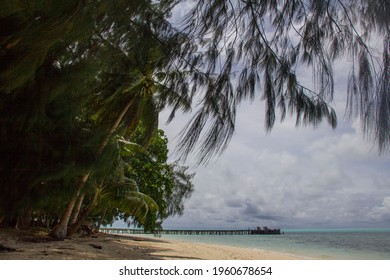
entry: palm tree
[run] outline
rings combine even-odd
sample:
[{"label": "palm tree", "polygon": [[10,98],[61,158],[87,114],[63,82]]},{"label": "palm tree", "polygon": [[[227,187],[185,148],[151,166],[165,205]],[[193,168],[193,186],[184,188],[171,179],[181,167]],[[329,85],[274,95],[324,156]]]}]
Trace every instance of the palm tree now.
[{"label": "palm tree", "polygon": [[118,214],[119,214],[123,217],[130,217],[137,220],[142,225],[146,224],[147,215],[155,215],[158,210],[158,206],[154,200],[147,195],[140,192],[134,180],[125,180],[121,182],[111,182],[111,184],[99,189],[99,200],[98,207],[93,211],[92,215],[98,218],[99,222],[107,219],[107,213],[112,213],[113,209]]},{"label": "palm tree", "polygon": [[[98,24],[110,29],[108,33],[104,29],[94,34],[93,40],[98,40],[101,50],[93,53],[94,57],[101,53],[107,58],[107,51],[113,59],[104,62],[96,78],[96,85],[94,89],[94,97],[91,101],[88,116],[95,124],[95,127],[99,128],[101,135],[95,157],[100,158],[104,155],[106,147],[116,135],[130,135],[140,123],[148,130],[144,135],[143,144],[147,144],[148,140],[157,128],[159,107],[155,100],[155,94],[159,86],[156,82],[156,70],[166,63],[166,58],[159,50],[161,44],[153,34],[153,23],[148,20],[144,23],[142,18],[137,22],[129,17],[132,29],[141,33],[123,33],[123,26],[106,24],[113,19],[107,18]],[[55,238],[62,239],[66,236],[67,227],[75,205],[77,201],[83,193],[84,187],[94,170],[89,168],[80,178],[75,189],[74,195],[70,201],[59,223],[50,234]],[[115,18],[115,22],[122,21],[121,17]],[[158,10],[152,10],[153,14]]]},{"label": "palm tree", "polygon": [[[127,101],[119,112],[112,126],[102,138],[97,151],[97,157],[101,157],[106,147],[114,134],[115,133],[119,133],[118,130],[120,126],[128,116],[125,115],[130,115],[131,121],[127,130],[133,127],[138,123],[140,119],[145,119],[145,123],[150,124],[154,124],[154,126],[150,126],[149,130],[153,130],[156,126],[157,120],[153,120],[150,116],[146,116],[146,112],[154,113],[153,107],[148,110],[144,109],[144,104],[153,105],[150,101],[152,100],[151,94],[150,94],[147,81],[142,78],[125,90],[118,91],[113,95],[116,97],[116,93],[120,96],[129,96]],[[79,182],[74,195],[61,218],[60,222],[53,230],[50,235],[61,240],[66,236],[68,224],[75,204],[82,193],[85,185],[90,176],[93,171],[90,169],[81,178]],[[121,104],[120,100],[118,98],[114,98],[115,101]],[[140,99],[145,97],[145,100]],[[108,114],[102,114],[103,116]]]}]

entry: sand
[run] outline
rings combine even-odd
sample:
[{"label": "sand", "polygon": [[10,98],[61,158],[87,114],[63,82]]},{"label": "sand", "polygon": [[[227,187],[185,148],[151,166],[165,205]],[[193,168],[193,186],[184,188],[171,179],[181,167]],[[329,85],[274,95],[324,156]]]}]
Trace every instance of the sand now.
[{"label": "sand", "polygon": [[212,260],[283,260],[304,259],[295,256],[274,252],[225,246],[166,240],[159,238],[154,238],[135,236],[113,235],[100,233],[95,236],[84,236],[76,234],[70,238],[63,241],[54,241],[47,236],[47,232],[43,230],[18,231],[11,229],[0,229],[0,260],[96,260]]}]

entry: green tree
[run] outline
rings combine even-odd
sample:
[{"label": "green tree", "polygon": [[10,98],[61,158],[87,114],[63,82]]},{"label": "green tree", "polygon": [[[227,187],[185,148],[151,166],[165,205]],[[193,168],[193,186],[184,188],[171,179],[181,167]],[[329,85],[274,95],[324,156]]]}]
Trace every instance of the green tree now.
[{"label": "green tree", "polygon": [[169,165],[172,173],[173,181],[173,186],[169,193],[165,193],[165,199],[167,203],[167,207],[165,213],[159,218],[162,220],[172,216],[179,216],[183,215],[184,211],[184,201],[189,198],[194,190],[194,186],[192,181],[196,173],[189,173],[188,171],[189,167],[180,165],[177,162]]},{"label": "green tree", "polygon": [[149,133],[143,129],[138,129],[130,141],[117,137],[117,145],[119,153],[115,162],[110,170],[103,172],[99,175],[95,172],[94,176],[99,183],[89,195],[93,199],[87,199],[83,206],[77,221],[76,227],[72,226],[68,231],[68,235],[76,231],[83,221],[89,214],[98,225],[111,223],[115,220],[120,219],[128,223],[132,222],[143,227],[145,231],[153,232],[157,223],[161,224],[164,219],[172,215],[181,215],[184,208],[183,204],[185,199],[189,198],[193,190],[192,181],[194,174],[189,174],[186,167],[182,167],[176,164],[171,165],[167,163],[168,150],[167,145],[168,141],[162,130],[155,133],[146,147],[133,141],[141,142],[146,137],[142,134]]},{"label": "green tree", "polygon": [[[190,197],[194,189],[192,180],[195,175],[188,173],[188,167],[181,166],[176,163],[172,164],[167,164],[168,156],[167,139],[162,130],[159,130],[151,139],[149,145],[145,148],[131,143],[135,142],[124,142],[124,149],[122,153],[122,160],[128,164],[128,168],[124,170],[126,177],[133,179],[137,184],[139,191],[151,197],[158,204],[158,209],[157,213],[149,212],[146,224],[143,222],[139,223],[148,231],[153,231],[157,222],[162,223],[167,217],[175,215],[181,215],[184,208],[183,202]],[[144,131],[141,131],[135,135],[132,140],[137,141],[143,138]],[[135,222],[139,222],[137,218]]]},{"label": "green tree", "polygon": [[148,216],[157,214],[158,208],[157,203],[149,196],[140,192],[135,181],[128,178],[122,177],[121,181],[108,181],[96,189],[97,192],[96,199],[94,208],[90,210],[90,215],[97,225],[98,228],[102,224],[106,225],[111,223],[115,220],[121,218],[126,220],[130,217],[137,220],[142,225],[146,224]]},{"label": "green tree", "polygon": [[[4,154],[1,171],[5,175],[2,179],[5,187],[1,212],[2,220],[20,216],[24,208],[29,208],[32,189],[41,195],[46,184],[63,190],[63,199],[69,202],[59,224],[52,233],[54,237],[63,238],[76,201],[82,202],[81,196],[85,195],[84,187],[95,170],[108,158],[112,163],[112,142],[116,135],[131,134],[141,120],[148,131],[143,141],[144,145],[156,129],[159,105],[155,103],[155,87],[163,87],[154,83],[155,71],[166,63],[170,35],[166,33],[165,15],[169,10],[169,1],[154,2],[150,1],[118,1],[114,4],[110,1],[91,2],[69,1],[65,4],[54,1],[49,6],[43,1],[11,1],[4,4],[1,16],[2,27],[0,31],[1,59],[0,83],[2,115],[2,150]],[[34,173],[30,170],[33,165]]]}]

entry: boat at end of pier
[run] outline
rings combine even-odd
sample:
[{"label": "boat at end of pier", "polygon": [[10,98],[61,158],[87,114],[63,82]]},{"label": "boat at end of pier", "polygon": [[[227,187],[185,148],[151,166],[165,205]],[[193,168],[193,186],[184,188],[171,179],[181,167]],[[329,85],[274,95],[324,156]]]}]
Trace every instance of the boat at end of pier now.
[{"label": "boat at end of pier", "polygon": [[250,234],[252,235],[269,234],[281,234],[281,230],[279,229],[271,229],[267,227],[263,227],[262,229],[259,227],[258,227],[254,230],[250,230]]}]

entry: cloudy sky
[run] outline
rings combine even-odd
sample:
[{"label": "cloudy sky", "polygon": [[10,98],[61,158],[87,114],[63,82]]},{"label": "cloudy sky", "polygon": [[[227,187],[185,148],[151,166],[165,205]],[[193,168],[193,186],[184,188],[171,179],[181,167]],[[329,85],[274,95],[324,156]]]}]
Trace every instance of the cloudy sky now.
[{"label": "cloudy sky", "polygon": [[[326,123],[315,129],[311,127],[296,128],[294,118],[277,123],[270,134],[265,132],[264,125],[264,104],[260,101],[261,91],[257,100],[252,103],[245,103],[240,107],[236,124],[236,132],[225,153],[204,166],[197,166],[191,155],[186,163],[196,175],[194,179],[195,190],[192,196],[185,204],[184,216],[167,219],[163,224],[163,228],[206,228],[245,229],[249,227],[263,226],[287,228],[337,228],[360,227],[390,227],[390,153],[379,156],[373,143],[364,138],[361,132],[359,120],[348,121],[344,119],[347,77],[350,65],[344,62],[335,66],[335,101],[332,105],[338,113],[338,127],[334,130]],[[165,125],[168,113],[164,112],[161,116],[161,125],[170,140],[171,160],[177,159],[174,153],[176,137],[189,119],[189,115],[177,116],[171,124]],[[302,69],[301,76],[311,79],[311,71]]]},{"label": "cloudy sky", "polygon": [[[184,165],[188,165],[196,175],[194,179],[195,190],[191,198],[185,202],[184,216],[171,218],[163,222],[163,228],[184,228],[195,229],[199,228],[244,229],[262,226],[288,228],[338,228],[361,227],[390,227],[390,153],[379,156],[377,150],[372,143],[363,137],[358,120],[345,121],[344,116],[346,102],[347,80],[351,65],[345,61],[335,65],[335,100],[333,104],[338,116],[338,126],[334,131],[326,122],[315,129],[311,127],[302,127],[296,128],[294,118],[277,123],[271,132],[267,134],[264,128],[264,103],[260,102],[261,91],[257,93],[257,99],[252,103],[245,103],[240,106],[236,123],[236,132],[227,149],[221,157],[216,158],[205,166],[196,166],[194,158],[191,154]],[[178,116],[168,125],[164,125],[169,113],[164,111],[160,118],[160,126],[168,136],[171,154],[170,161],[177,159],[174,153],[177,138],[176,137],[190,119],[190,115]],[[189,2],[185,2],[182,6],[173,12],[173,19],[183,17],[188,10]],[[296,74],[310,85],[312,70],[302,68]]]},{"label": "cloudy sky", "polygon": [[[338,126],[334,131],[326,122],[315,129],[308,127],[296,128],[294,118],[277,123],[270,134],[265,132],[264,125],[264,104],[260,100],[261,92],[257,93],[258,98],[252,103],[245,103],[240,106],[236,123],[236,131],[225,153],[204,166],[197,166],[191,155],[186,163],[196,175],[194,179],[195,190],[191,198],[186,202],[184,216],[171,218],[164,222],[163,228],[206,228],[245,229],[249,227],[263,226],[287,228],[337,228],[360,227],[390,227],[390,153],[379,156],[374,144],[363,137],[358,119],[347,121],[344,117],[348,75],[351,65],[346,60],[335,65],[335,100],[333,105],[338,115]],[[177,116],[170,125],[165,125],[169,112],[164,112],[160,117],[161,126],[170,140],[171,162],[176,159],[174,152],[178,134],[185,126],[191,115]],[[312,70],[303,68],[296,74],[310,85]],[[188,10],[188,2],[174,11],[173,18],[181,18]],[[375,45],[382,46],[381,42],[371,42]]]}]

